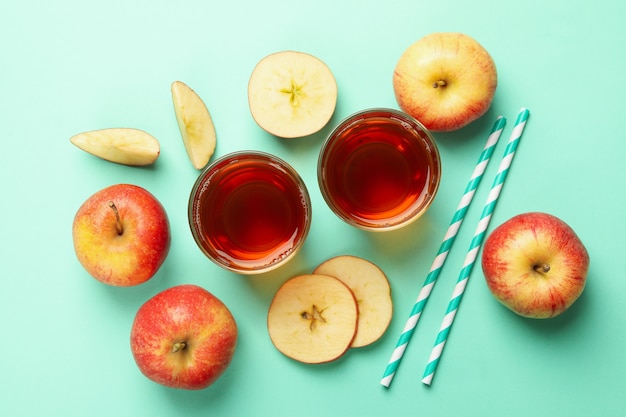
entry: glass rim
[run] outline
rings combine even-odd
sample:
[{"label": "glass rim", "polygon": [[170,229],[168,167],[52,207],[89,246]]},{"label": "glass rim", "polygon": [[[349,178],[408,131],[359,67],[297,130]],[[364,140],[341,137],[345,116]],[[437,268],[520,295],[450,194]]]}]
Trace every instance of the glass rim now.
[{"label": "glass rim", "polygon": [[[441,174],[441,159],[438,147],[431,132],[420,122],[415,118],[404,112],[396,109],[383,107],[373,107],[356,111],[342,119],[330,132],[323,143],[318,156],[317,173],[318,184],[323,198],[332,212],[345,222],[357,228],[364,230],[378,232],[396,230],[409,224],[421,217],[431,205],[440,186]],[[336,137],[355,124],[374,117],[392,120],[396,119],[400,123],[408,123],[411,128],[427,145],[426,153],[436,171],[431,174],[432,179],[427,182],[425,188],[429,188],[429,183],[433,183],[433,188],[425,202],[413,210],[408,211],[401,217],[389,223],[379,224],[358,220],[338,207],[325,185],[324,170],[324,162],[328,151],[335,142]]]},{"label": "glass rim", "polygon": [[[312,220],[312,205],[308,190],[304,181],[297,171],[287,162],[281,158],[268,152],[255,150],[241,150],[231,152],[217,158],[204,168],[202,170],[193,184],[188,201],[187,213],[189,226],[196,245],[206,257],[218,266],[229,271],[244,275],[260,274],[274,270],[285,264],[296,255],[304,244],[309,233]],[[207,241],[201,237],[201,233],[197,228],[195,204],[199,189],[206,183],[207,177],[214,171],[213,176],[227,162],[233,163],[241,159],[252,160],[257,160],[277,164],[280,169],[285,172],[292,182],[298,187],[302,198],[301,202],[304,209],[304,230],[287,255],[275,261],[260,266],[244,267],[226,262],[220,261],[220,257],[205,248]]]}]

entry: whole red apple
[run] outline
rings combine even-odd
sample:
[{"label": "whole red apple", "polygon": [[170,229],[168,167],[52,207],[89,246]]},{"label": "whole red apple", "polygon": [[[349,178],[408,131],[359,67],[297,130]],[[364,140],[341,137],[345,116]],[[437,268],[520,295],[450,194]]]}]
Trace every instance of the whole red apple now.
[{"label": "whole red apple", "polygon": [[218,379],[228,367],[234,354],[237,340],[237,328],[236,323],[229,309],[215,296],[199,286],[187,284],[173,287],[159,293],[144,303],[139,309],[132,325],[130,343],[133,356],[141,372],[151,380],[168,387],[193,390],[206,388]]},{"label": "whole red apple", "polygon": [[72,231],[74,247],[78,260],[91,275],[103,283],[115,286],[131,286],[141,284],[155,275],[167,256],[170,246],[170,233],[168,217],[163,206],[150,192],[138,186],[129,184],[117,184],[105,188],[90,196],[79,208],[74,218]]},{"label": "whole red apple", "polygon": [[497,73],[494,61],[486,49],[473,38],[465,34],[449,32],[427,34],[408,47],[398,60],[393,76],[393,86],[396,99],[401,109],[418,120],[430,131],[451,131],[463,127],[483,115],[491,106],[497,85]]},{"label": "whole red apple", "polygon": [[524,317],[537,318],[549,318],[559,315],[569,308],[580,296],[585,286],[589,264],[589,255],[583,244],[571,227],[555,216],[546,213],[530,212],[515,216],[497,227],[487,238],[484,245],[482,259],[482,267],[488,287],[497,300],[514,312]]}]

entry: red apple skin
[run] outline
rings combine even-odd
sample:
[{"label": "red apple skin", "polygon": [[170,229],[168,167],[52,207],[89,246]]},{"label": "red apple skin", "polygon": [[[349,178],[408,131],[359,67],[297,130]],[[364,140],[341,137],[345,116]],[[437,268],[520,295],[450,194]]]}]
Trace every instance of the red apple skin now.
[{"label": "red apple skin", "polygon": [[[79,262],[94,278],[106,284],[114,286],[134,286],[142,283],[154,276],[164,262],[169,251],[171,241],[169,222],[165,209],[151,193],[139,186],[128,184],[117,184],[105,188],[90,196],[79,208],[74,218],[72,232],[75,251]],[[118,233],[118,224],[114,209],[110,205],[111,201],[115,205],[121,222],[122,234]]]},{"label": "red apple skin", "polygon": [[[199,286],[187,284],[172,287],[159,293],[147,301],[139,308],[132,325],[130,343],[132,354],[141,372],[150,380],[168,387],[191,390],[203,389],[214,383],[228,367],[234,355],[237,338],[237,328],[236,323],[229,309],[215,296]],[[177,350],[177,344],[185,344]]]},{"label": "red apple skin", "polygon": [[[581,295],[585,286],[590,260],[587,250],[572,228],[563,221],[551,214],[536,212],[528,212],[513,217],[496,228],[485,241],[482,258],[482,267],[488,288],[497,300],[514,312],[522,316],[532,318],[551,318],[559,315],[568,309]],[[544,265],[549,267],[548,272],[543,269]]]}]

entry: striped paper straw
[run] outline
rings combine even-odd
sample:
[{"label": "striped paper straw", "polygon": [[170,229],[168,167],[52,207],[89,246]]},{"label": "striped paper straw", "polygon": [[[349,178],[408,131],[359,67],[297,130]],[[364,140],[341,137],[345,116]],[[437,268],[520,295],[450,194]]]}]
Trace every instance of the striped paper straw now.
[{"label": "striped paper straw", "polygon": [[475,262],[499,196],[513,159],[529,114],[528,109],[522,108],[518,116],[491,189],[489,193],[478,224],[454,289],[427,365],[423,377],[422,382],[427,385],[431,384],[433,378],[461,300],[463,295],[473,266]]},{"label": "striped paper straw", "polygon": [[465,190],[436,256],[419,294],[386,368],[383,377],[380,382],[383,386],[389,387],[426,303],[442,268],[449,251],[459,230],[472,199],[485,171],[507,120],[501,116],[496,120]]}]

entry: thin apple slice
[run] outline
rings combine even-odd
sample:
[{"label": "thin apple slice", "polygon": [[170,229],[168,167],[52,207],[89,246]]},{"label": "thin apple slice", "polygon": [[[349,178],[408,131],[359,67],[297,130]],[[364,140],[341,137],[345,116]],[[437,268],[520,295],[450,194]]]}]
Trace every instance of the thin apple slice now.
[{"label": "thin apple slice", "polygon": [[108,161],[125,165],[138,166],[149,165],[155,162],[160,153],[160,146],[158,140],[149,134],[139,129],[127,128],[109,128],[80,133],[70,138],[70,142],[84,151]]},{"label": "thin apple slice", "polygon": [[288,138],[308,136],[321,130],[328,122],[334,113],[338,94],[336,81],[329,67],[319,59],[309,54],[293,51],[283,51],[268,55],[259,62],[254,69],[248,84],[248,95],[250,111],[257,124],[269,133],[279,137]]},{"label": "thin apple slice", "polygon": [[180,81],[174,81],[171,86],[172,97],[176,117],[186,151],[193,166],[197,169],[202,169],[207,165],[216,148],[216,131],[210,114],[205,104],[196,92],[184,83]]},{"label": "thin apple slice", "polygon": [[316,364],[329,362],[339,358],[348,350],[356,334],[358,318],[358,307],[352,291],[342,282],[333,276],[309,274],[294,277],[285,282],[275,294],[268,311],[267,324],[271,341],[278,350],[288,357],[304,363]]},{"label": "thin apple slice", "polygon": [[359,309],[358,330],[351,347],[360,347],[369,345],[378,340],[386,331],[390,323],[393,313],[393,308],[390,285],[386,276],[378,266],[362,258],[346,255],[342,255],[330,259],[322,263],[314,270],[312,274],[323,274],[333,276],[345,283],[352,291],[356,297]]}]

